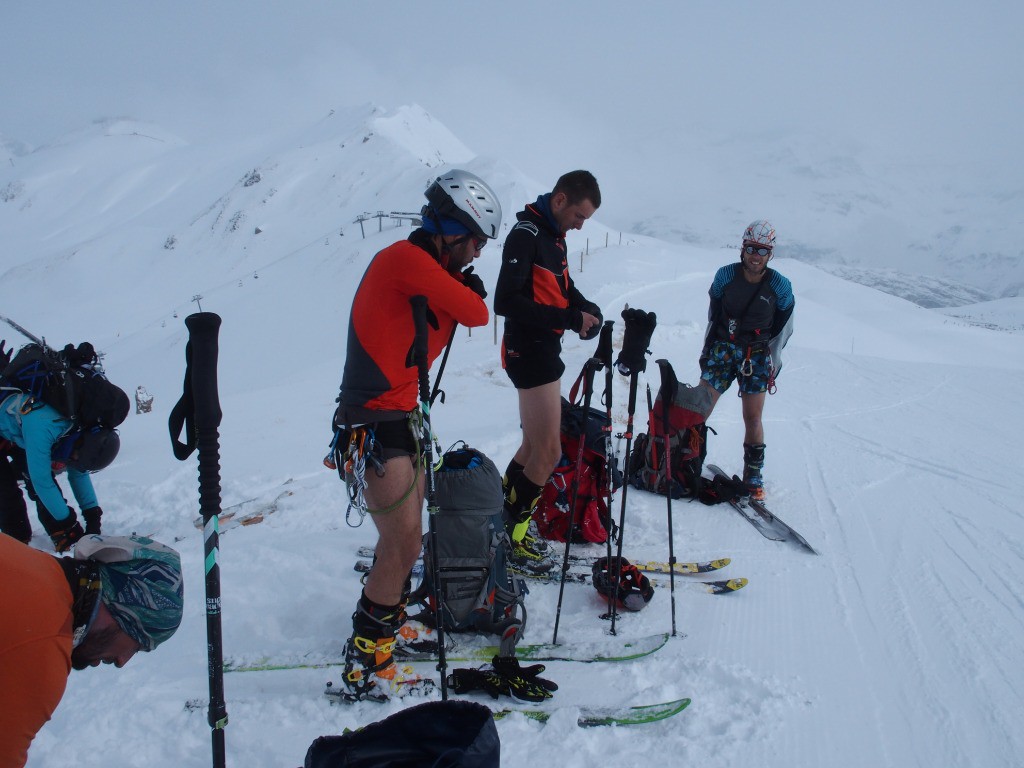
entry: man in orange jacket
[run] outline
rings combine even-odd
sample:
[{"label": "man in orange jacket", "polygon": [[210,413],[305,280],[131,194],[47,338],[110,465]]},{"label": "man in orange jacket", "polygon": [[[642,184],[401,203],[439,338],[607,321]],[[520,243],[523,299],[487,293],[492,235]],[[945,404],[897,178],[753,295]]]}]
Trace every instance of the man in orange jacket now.
[{"label": "man in orange jacket", "polygon": [[29,547],[8,536],[0,534],[0,692],[0,766],[24,766],[30,743],[61,702],[72,666],[79,670],[105,662],[122,668],[138,650],[151,651],[175,632],[182,618],[183,589],[180,559],[175,550],[146,538],[87,536],[78,542],[74,558],[57,558]]},{"label": "man in orange jacket", "polygon": [[494,193],[482,180],[467,171],[453,170],[437,178],[424,192],[429,203],[422,209],[422,226],[405,239],[375,254],[355,294],[350,317],[344,372],[334,420],[336,460],[353,495],[365,501],[361,509],[369,512],[378,532],[375,561],[353,615],[353,632],[347,643],[342,695],[351,700],[386,699],[392,693],[410,689],[416,680],[400,680],[392,652],[399,627],[404,623],[410,572],[421,550],[424,478],[418,421],[418,370],[410,352],[416,335],[410,299],[418,294],[427,298],[427,366],[442,352],[458,323],[472,328],[488,323],[484,284],[470,266],[488,240],[498,237],[502,210]]}]

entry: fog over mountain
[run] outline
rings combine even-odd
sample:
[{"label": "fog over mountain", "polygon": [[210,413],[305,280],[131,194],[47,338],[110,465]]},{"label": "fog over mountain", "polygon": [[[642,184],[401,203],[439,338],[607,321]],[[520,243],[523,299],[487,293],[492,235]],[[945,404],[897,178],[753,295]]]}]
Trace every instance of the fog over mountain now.
[{"label": "fog over mountain", "polygon": [[193,147],[227,142],[232,148],[301,130],[334,110],[372,103],[389,112],[415,103],[459,137],[472,154],[510,164],[545,189],[564,170],[581,166],[595,171],[606,193],[599,219],[613,230],[710,247],[733,247],[746,222],[769,217],[779,231],[779,254],[822,265],[845,267],[844,276],[909,295],[929,306],[1019,295],[1024,278],[1020,232],[1024,224],[1024,162],[1015,133],[1023,112],[1024,57],[1013,33],[1024,25],[1024,9],[1004,2],[867,4],[828,10],[797,0],[774,4],[650,4],[634,9],[577,2],[489,7],[458,0],[439,8],[388,2],[355,6],[315,1],[287,5],[186,2],[150,8],[116,1],[97,10],[66,2],[38,2],[7,9],[0,42],[7,54],[0,117],[5,208],[18,192],[18,160],[92,124],[125,118],[158,126]]}]

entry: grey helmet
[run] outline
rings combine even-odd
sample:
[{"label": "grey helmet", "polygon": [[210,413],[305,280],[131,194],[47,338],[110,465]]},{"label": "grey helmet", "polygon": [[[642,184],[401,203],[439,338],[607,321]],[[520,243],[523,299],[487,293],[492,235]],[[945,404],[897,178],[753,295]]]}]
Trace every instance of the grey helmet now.
[{"label": "grey helmet", "polygon": [[493,190],[477,176],[467,171],[455,169],[437,177],[426,190],[425,194],[430,206],[438,215],[454,219],[469,228],[472,234],[490,239],[497,238],[502,216],[501,206]]}]

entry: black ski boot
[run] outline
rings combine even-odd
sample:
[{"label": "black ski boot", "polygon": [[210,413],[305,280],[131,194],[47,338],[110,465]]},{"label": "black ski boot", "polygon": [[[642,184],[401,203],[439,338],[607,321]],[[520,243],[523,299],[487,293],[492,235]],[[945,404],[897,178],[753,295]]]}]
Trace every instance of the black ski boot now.
[{"label": "black ski boot", "polygon": [[751,499],[765,501],[765,494],[762,475],[766,447],[764,443],[754,444],[748,444],[744,443],[743,482]]}]

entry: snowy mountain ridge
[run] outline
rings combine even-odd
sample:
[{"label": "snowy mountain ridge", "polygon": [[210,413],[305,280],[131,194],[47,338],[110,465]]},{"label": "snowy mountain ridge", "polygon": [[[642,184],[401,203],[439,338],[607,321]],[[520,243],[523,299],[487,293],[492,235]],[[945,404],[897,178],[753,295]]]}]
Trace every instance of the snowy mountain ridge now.
[{"label": "snowy mountain ridge", "polygon": [[[211,245],[236,267],[234,279],[297,244],[279,239],[279,232],[301,224],[309,238],[353,236],[358,216],[404,205],[427,183],[437,168],[468,163],[474,154],[445,127],[416,105],[390,110],[368,105],[331,112],[316,123],[277,137],[241,139],[231,144],[190,144],[153,125],[126,119],[107,119],[35,150],[7,141],[0,169],[0,217],[8,242],[0,252],[0,275],[27,259],[73,262],[94,250],[122,254],[135,265],[157,270],[172,249],[177,280],[191,272],[189,254]],[[866,149],[807,140],[798,157],[779,136],[765,151],[760,176],[773,179],[772,208],[788,212],[807,194],[808,217],[795,226],[782,219],[777,256],[819,264],[845,277],[930,307],[955,306],[1019,294],[1024,282],[1024,259],[1014,242],[1002,242],[1020,197],[996,193],[984,219],[967,213],[983,194],[937,188],[927,183],[927,168],[882,177],[881,158],[866,156]],[[679,188],[681,217],[656,216],[633,223],[635,233],[706,247],[735,247],[733,240],[752,213],[765,207],[757,192],[732,189],[727,181],[742,170],[730,166],[728,141],[709,142],[695,184]],[[476,159],[474,169],[489,172],[504,204],[545,191],[546,186],[527,179],[499,161]],[[913,220],[931,221],[934,206],[944,206],[941,229],[924,236],[906,225]],[[372,180],[361,169],[393,153],[403,161],[383,163]],[[74,275],[75,286],[89,279],[84,270]],[[591,231],[591,242],[604,240]]]},{"label": "snowy mountain ridge", "polygon": [[[765,412],[769,504],[821,553],[818,558],[763,538],[729,508],[677,501],[672,504],[675,555],[681,559],[733,558],[724,576],[750,578],[747,588],[726,598],[678,590],[678,636],[646,661],[604,665],[548,664],[559,710],[546,727],[517,715],[498,722],[505,766],[521,768],[543,761],[575,768],[595,763],[716,764],[747,768],[888,765],[1012,768],[1024,751],[1017,715],[1024,707],[1024,615],[1017,592],[1024,579],[1024,525],[1016,498],[1022,416],[1014,383],[1024,370],[1024,307],[1016,297],[938,312],[841,278],[800,260],[780,256],[771,264],[793,281],[797,304],[783,371]],[[175,462],[168,445],[167,416],[181,392],[187,315],[199,308],[221,315],[219,369],[222,506],[280,498],[276,512],[259,525],[227,531],[221,540],[225,656],[236,659],[338,656],[361,585],[351,565],[357,547],[374,544],[373,524],[346,525],[347,496],[336,474],[322,467],[343,362],[351,296],[372,254],[408,233],[408,222],[370,216],[362,233],[354,218],[381,210],[415,211],[438,158],[454,157],[494,185],[507,221],[545,188],[496,160],[477,157],[413,109],[386,113],[368,108],[331,115],[303,131],[250,145],[193,146],[139,123],[93,126],[85,143],[17,157],[0,178],[0,190],[19,180],[23,189],[1,206],[0,311],[54,341],[91,339],[104,353],[110,378],[130,392],[141,383],[155,396],[152,414],[131,414],[120,429],[123,447],[116,463],[94,477],[108,533],[145,532],[180,549],[186,571],[186,614],[177,636],[119,670],[107,667],[72,673],[63,702],[31,746],[29,766],[194,767],[209,765],[203,538],[192,522],[198,513],[195,460]],[[598,218],[571,238],[569,268],[577,286],[616,323],[615,345],[621,345],[621,311],[627,304],[658,314],[649,360],[669,359],[681,381],[696,382],[711,279],[736,251],[636,236],[617,238]],[[229,674],[226,679],[228,763],[258,767],[298,765],[314,737],[364,726],[409,704],[333,706],[321,695],[336,668]],[[432,422],[444,447],[464,439],[504,467],[520,438],[515,392],[501,368],[495,325],[457,333]],[[631,488],[616,495],[614,509],[625,513],[624,553],[632,559],[667,559],[666,499]],[[694,704],[672,720],[631,730],[576,728],[574,707],[583,704],[640,704],[691,696]],[[559,638],[565,644],[607,636],[603,602],[593,588],[566,588]],[[733,387],[711,417],[707,460],[738,473],[745,431]],[[660,585],[647,609],[621,617],[617,630],[624,639],[669,631],[670,590]],[[531,585],[526,642],[550,641],[558,587]],[[563,343],[564,393],[595,347],[569,334]],[[615,433],[627,425],[628,380],[615,373],[612,392]],[[634,430],[646,430],[646,387],[658,387],[657,367],[640,376]],[[497,277],[501,249],[491,243],[475,263],[489,288]],[[50,546],[36,522],[34,547]]]}]

